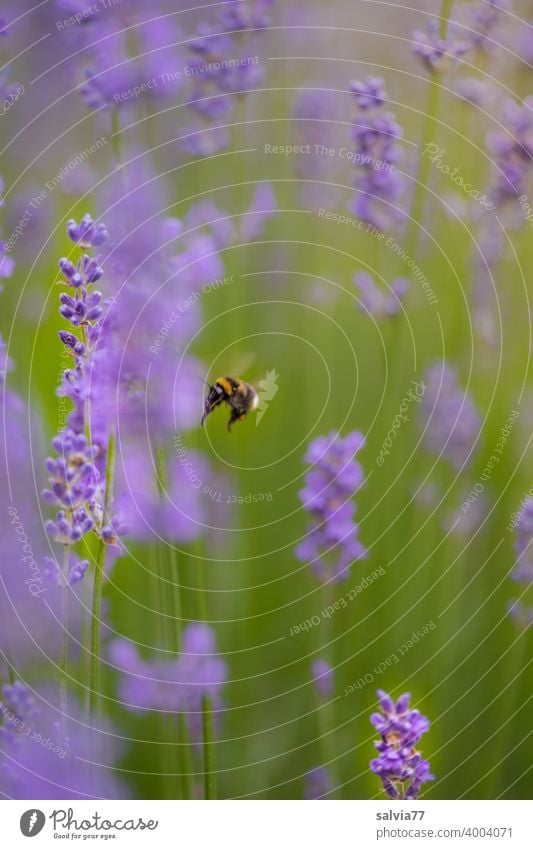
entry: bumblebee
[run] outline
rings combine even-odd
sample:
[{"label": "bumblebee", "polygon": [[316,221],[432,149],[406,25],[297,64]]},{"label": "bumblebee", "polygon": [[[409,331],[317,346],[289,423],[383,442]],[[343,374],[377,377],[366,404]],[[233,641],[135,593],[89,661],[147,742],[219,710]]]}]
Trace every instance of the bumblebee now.
[{"label": "bumblebee", "polygon": [[259,402],[258,396],[254,388],[249,384],[241,380],[230,377],[219,377],[213,385],[209,385],[209,391],[204,403],[204,413],[201,420],[201,426],[209,414],[217,407],[224,402],[230,407],[231,413],[227,428],[229,432],[236,421],[242,421],[248,413],[256,408]]}]

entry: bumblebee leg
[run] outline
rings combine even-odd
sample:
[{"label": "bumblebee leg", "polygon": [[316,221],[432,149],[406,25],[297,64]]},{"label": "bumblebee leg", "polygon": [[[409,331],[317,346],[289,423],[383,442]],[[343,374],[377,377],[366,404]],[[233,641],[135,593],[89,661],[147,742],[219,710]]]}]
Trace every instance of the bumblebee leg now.
[{"label": "bumblebee leg", "polygon": [[232,427],[235,422],[243,418],[243,416],[238,412],[233,409],[232,410],[229,421],[228,422],[227,428],[228,432],[231,432]]}]

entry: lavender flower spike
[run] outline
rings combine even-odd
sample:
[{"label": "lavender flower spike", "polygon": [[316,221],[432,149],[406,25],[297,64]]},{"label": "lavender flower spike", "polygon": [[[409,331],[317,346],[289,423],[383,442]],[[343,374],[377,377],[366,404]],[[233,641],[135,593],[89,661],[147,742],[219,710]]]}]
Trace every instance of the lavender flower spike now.
[{"label": "lavender flower spike", "polygon": [[333,430],[328,436],[316,439],[310,444],[305,460],[313,465],[305,477],[305,485],[299,494],[304,507],[311,514],[311,523],[304,541],[299,544],[296,550],[297,560],[308,563],[318,580],[323,583],[332,580],[336,582],[344,580],[348,577],[351,563],[366,556],[366,549],[358,538],[358,527],[353,518],[355,511],[353,496],[363,483],[363,471],[361,466],[353,457],[364,444],[364,436],[355,431],[343,438]]},{"label": "lavender flower spike", "polygon": [[[74,368],[64,369],[59,394],[70,398],[74,406],[63,429],[51,442],[57,457],[49,457],[46,462],[49,478],[49,488],[43,491],[43,499],[59,508],[55,521],[46,522],[47,533],[61,545],[70,545],[77,542],[86,534],[93,530],[105,543],[114,543],[115,535],[109,526],[105,525],[103,484],[105,465],[105,447],[93,439],[91,443],[87,436],[91,431],[90,402],[98,385],[99,373],[97,359],[103,325],[101,292],[88,290],[102,276],[103,270],[97,258],[83,254],[75,267],[66,257],[59,261],[60,268],[67,282],[74,290],[72,294],[64,292],[60,295],[60,313],[78,332],[60,330],[58,336],[74,359]],[[73,219],[67,223],[67,232],[72,241],[85,249],[102,244],[108,235],[104,224],[96,224],[88,213],[77,223]],[[72,583],[82,579],[85,569],[84,561],[80,561],[70,576],[66,576]]]},{"label": "lavender flower spike", "polygon": [[471,461],[481,425],[481,420],[473,401],[465,391],[460,388],[456,370],[445,363],[439,363],[429,368],[424,379],[426,390],[420,407],[426,447],[432,453],[447,460],[457,471]]},{"label": "lavender flower spike", "polygon": [[423,735],[429,728],[429,720],[417,710],[410,709],[410,693],[405,693],[394,703],[393,699],[381,689],[377,693],[382,713],[371,714],[370,721],[382,737],[374,745],[379,753],[378,757],[370,761],[370,769],[381,778],[386,795],[393,799],[417,799],[423,783],[434,779],[428,761],[424,760],[415,747]]},{"label": "lavender flower spike", "polygon": [[356,166],[356,177],[354,185],[358,193],[350,205],[351,211],[365,222],[384,231],[402,214],[394,205],[403,193],[404,179],[393,167],[401,160],[403,152],[399,144],[404,132],[392,113],[386,112],[381,108],[387,97],[380,78],[371,77],[362,82],[352,82],[351,87],[360,116],[354,121],[352,134],[353,144],[353,160]]}]

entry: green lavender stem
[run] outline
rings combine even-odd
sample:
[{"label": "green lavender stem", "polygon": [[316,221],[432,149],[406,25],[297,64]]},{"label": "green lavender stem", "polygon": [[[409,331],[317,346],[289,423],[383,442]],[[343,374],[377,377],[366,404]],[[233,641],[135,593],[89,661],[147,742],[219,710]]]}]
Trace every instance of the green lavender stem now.
[{"label": "green lavender stem", "polygon": [[[217,799],[214,746],[214,729],[211,699],[205,694],[202,700],[203,728],[203,755],[204,777],[204,799]],[[203,560],[198,560],[198,571],[199,586],[197,594],[198,607],[200,619],[207,622],[207,612],[206,581]]]},{"label": "green lavender stem", "polygon": [[[334,787],[338,786],[336,750],[334,737],[335,725],[335,719],[333,705],[329,696],[323,697],[319,696],[318,721],[323,763],[327,766]],[[329,665],[334,666],[331,662],[331,620],[327,617],[322,617],[321,632],[321,647],[320,654]],[[333,583],[331,581],[323,586],[323,596],[324,610],[332,604]],[[336,798],[333,791],[328,798]]]},{"label": "green lavender stem", "polygon": [[69,587],[68,578],[70,556],[70,546],[65,544],[64,551],[62,577],[60,590],[61,596],[61,610],[62,638],[60,668],[60,711],[61,717],[60,721],[63,740],[66,736],[65,729],[65,719],[67,711],[67,688],[68,666],[68,594]]},{"label": "green lavender stem", "polygon": [[[98,705],[100,662],[100,614],[106,546],[102,539],[99,539],[95,563],[95,571],[93,589],[93,596],[91,616],[91,647],[90,668],[90,715],[93,719],[97,712]],[[103,522],[107,521],[112,495],[115,458],[115,439],[112,432],[109,437],[107,455]]]},{"label": "green lavender stem", "polygon": [[217,799],[217,793],[214,748],[214,740],[213,719],[211,702],[208,696],[205,694],[202,700],[203,722],[203,756],[204,778],[204,795],[205,799]]},{"label": "green lavender stem", "polygon": [[184,799],[193,799],[193,780],[194,768],[185,715],[183,712],[179,714],[178,723],[178,744],[180,751],[180,755],[179,759],[182,770],[182,790]]},{"label": "green lavender stem", "polygon": [[[413,257],[417,244],[417,238],[419,230],[418,225],[421,220],[429,174],[430,160],[422,151],[420,156],[416,183],[406,241],[406,249],[409,257]],[[434,69],[429,85],[425,122],[422,142],[423,148],[434,142],[436,125],[440,102],[442,72]],[[446,37],[453,4],[453,0],[442,0],[441,6],[439,34],[442,39]]]}]

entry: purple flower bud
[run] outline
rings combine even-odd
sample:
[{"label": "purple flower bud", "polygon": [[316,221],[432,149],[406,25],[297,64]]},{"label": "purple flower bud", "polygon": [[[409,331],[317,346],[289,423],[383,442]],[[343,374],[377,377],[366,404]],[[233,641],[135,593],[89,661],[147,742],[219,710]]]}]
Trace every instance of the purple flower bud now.
[{"label": "purple flower bud", "polygon": [[81,356],[85,354],[86,350],[85,345],[75,336],[67,331],[58,331],[59,337],[65,346],[71,349],[76,355]]},{"label": "purple flower bud", "polygon": [[106,227],[103,223],[95,224],[90,214],[84,215],[79,224],[73,219],[69,220],[67,224],[67,233],[70,239],[80,247],[86,249],[99,246],[107,240],[108,234]]}]

